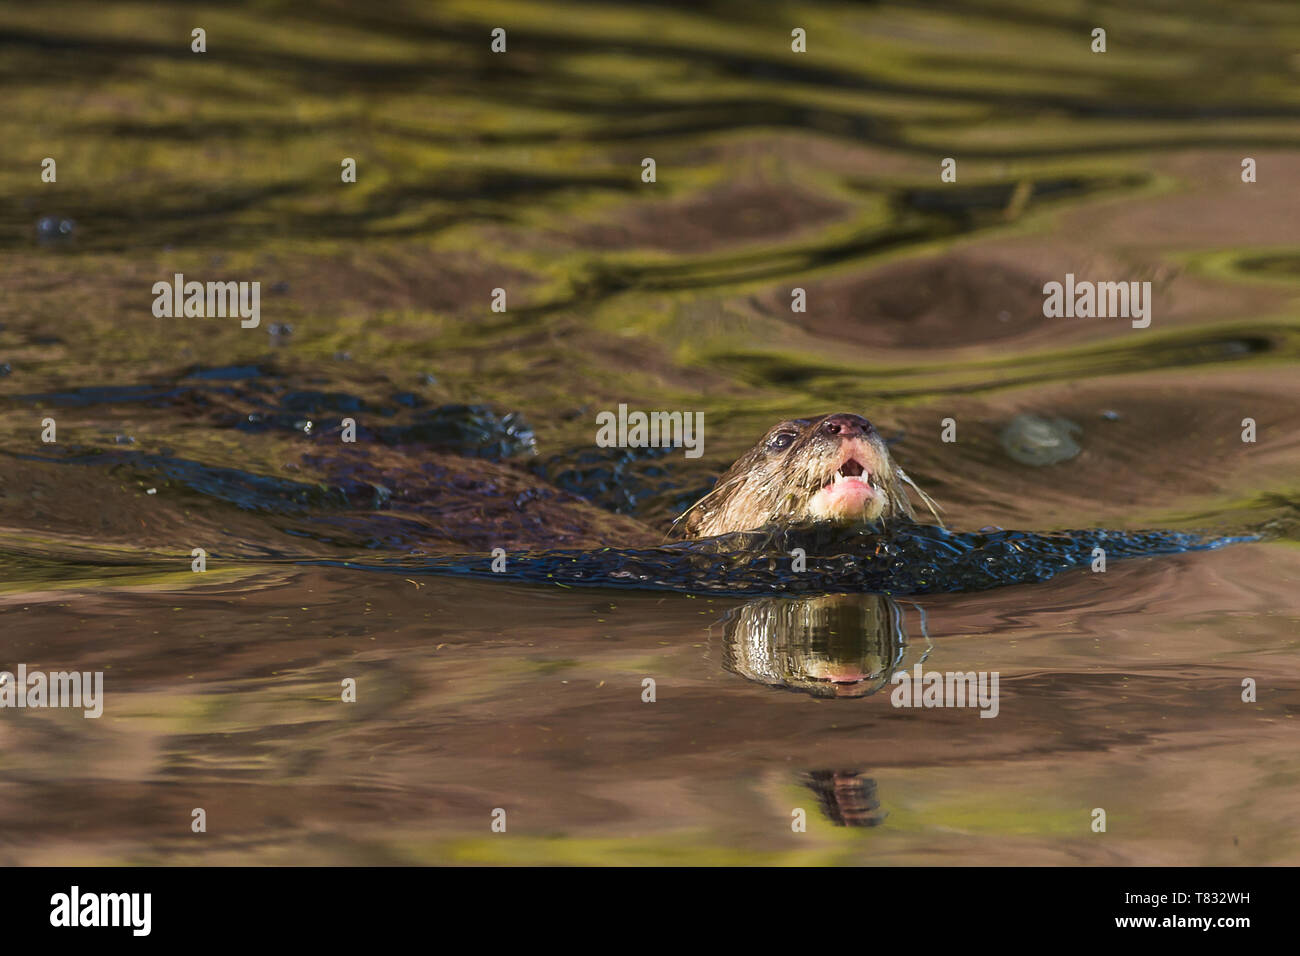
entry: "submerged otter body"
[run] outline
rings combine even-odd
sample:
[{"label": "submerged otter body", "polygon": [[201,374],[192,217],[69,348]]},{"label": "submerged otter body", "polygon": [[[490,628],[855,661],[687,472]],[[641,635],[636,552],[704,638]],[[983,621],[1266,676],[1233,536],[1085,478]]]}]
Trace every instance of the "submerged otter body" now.
[{"label": "submerged otter body", "polygon": [[702,538],[759,528],[772,523],[827,523],[847,525],[893,517],[916,517],[906,489],[912,488],[933,514],[936,507],[893,460],[883,439],[868,420],[856,414],[836,413],[813,418],[789,420],[779,423],[720,477],[715,487],[674,522],[674,529],[681,537]]},{"label": "submerged otter body", "polygon": [[[1088,567],[1101,547],[1109,560],[1214,549],[1251,538],[1213,538],[1197,532],[1082,530],[1040,533],[995,529],[963,534],[915,521],[909,491],[933,511],[935,504],[904,474],[869,421],[855,414],[835,414],[781,422],[725,472],[712,490],[673,522],[676,536],[691,539],[657,547],[576,547],[511,553],[503,572],[497,556],[452,554],[418,557],[418,571],[497,579],[505,577],[551,585],[665,590],[699,594],[755,595],[766,599],[845,594],[908,595],[981,591],[996,587],[1045,581],[1068,569]],[[812,623],[815,642],[847,625],[839,616],[825,617],[811,604],[796,611],[755,617],[743,628],[747,643],[736,659],[737,670],[768,674],[755,655],[766,647],[789,663],[803,652],[771,630],[782,621]],[[835,684],[879,675],[872,656],[840,662],[808,658],[800,673],[814,682]],[[778,559],[801,549],[806,563]],[[376,568],[391,571],[395,566],[388,561]],[[817,622],[831,619],[829,631]]]}]

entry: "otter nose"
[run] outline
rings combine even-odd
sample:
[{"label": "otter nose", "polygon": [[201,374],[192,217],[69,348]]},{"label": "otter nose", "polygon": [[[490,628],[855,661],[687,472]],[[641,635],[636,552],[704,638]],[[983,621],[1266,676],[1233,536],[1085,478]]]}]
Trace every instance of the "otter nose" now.
[{"label": "otter nose", "polygon": [[837,414],[829,417],[824,421],[821,427],[828,434],[844,438],[865,436],[871,427],[867,420],[859,416],[851,414]]}]

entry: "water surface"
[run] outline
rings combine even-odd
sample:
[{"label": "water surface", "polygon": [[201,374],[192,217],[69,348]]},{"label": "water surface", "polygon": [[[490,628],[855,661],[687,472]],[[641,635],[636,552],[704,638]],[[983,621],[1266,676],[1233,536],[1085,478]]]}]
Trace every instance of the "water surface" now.
[{"label": "water surface", "polygon": [[[61,3],[0,11],[1,134],[17,157],[0,176],[0,669],[103,670],[106,711],[0,710],[0,860],[7,864],[478,863],[1293,864],[1300,861],[1297,468],[1300,463],[1300,212],[1296,10],[1264,2],[1107,13],[1111,52],[1088,53],[1090,23],[1032,2],[856,5],[420,3],[220,6]],[[959,537],[863,560],[860,540],[793,579],[783,545],[682,565],[660,551],[670,520],[777,419],[842,410],[868,415]],[[704,457],[594,447],[595,412],[619,406],[705,413]],[[1041,287],[1066,275],[1153,283],[1153,322],[1043,318]],[[153,317],[151,285],[179,273],[198,280],[262,282],[262,322]],[[892,707],[890,672],[999,672],[999,712]],[[1072,528],[1123,532],[1103,574],[1090,569],[1092,538],[1059,536]],[[565,579],[555,554],[586,571],[650,567],[649,577]],[[996,542],[1003,564],[954,568],[969,542]],[[1069,438],[1041,456],[1022,445],[1047,426]],[[490,53],[489,29],[507,26],[509,53]],[[809,54],[790,53],[791,27],[808,29]],[[193,26],[209,30],[208,54],[188,51]],[[945,156],[958,157],[958,183],[938,181]],[[43,157],[58,158],[58,182],[38,181]],[[496,548],[508,555],[510,574],[484,570]],[[357,159],[357,183],[339,182],[342,158]],[[1258,182],[1241,183],[1242,157],[1258,160]],[[657,159],[658,182],[640,182],[644,157]]]}]

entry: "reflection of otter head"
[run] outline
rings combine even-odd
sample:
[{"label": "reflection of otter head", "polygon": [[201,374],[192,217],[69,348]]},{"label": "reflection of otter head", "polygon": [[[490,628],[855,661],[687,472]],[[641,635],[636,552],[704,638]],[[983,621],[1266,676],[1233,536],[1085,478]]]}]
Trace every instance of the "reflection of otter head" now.
[{"label": "reflection of otter head", "polygon": [[729,670],[755,682],[794,689],[820,697],[863,697],[874,693],[886,684],[905,654],[906,641],[898,605],[885,595],[826,595],[808,598],[762,598],[730,611],[725,626],[723,665]]},{"label": "reflection of otter head", "polygon": [[862,827],[873,827],[882,824],[887,814],[880,810],[876,780],[864,776],[861,770],[819,770],[802,775],[804,782],[817,796],[824,814],[835,826]]},{"label": "reflection of otter head", "polygon": [[737,460],[718,481],[713,490],[679,518],[677,527],[688,537],[708,537],[758,528],[773,522],[801,524],[824,521],[843,525],[895,516],[915,517],[905,489],[910,485],[933,511],[933,504],[891,459],[885,443],[868,420],[855,414],[839,413],[814,418],[784,421],[772,428],[756,446]]}]

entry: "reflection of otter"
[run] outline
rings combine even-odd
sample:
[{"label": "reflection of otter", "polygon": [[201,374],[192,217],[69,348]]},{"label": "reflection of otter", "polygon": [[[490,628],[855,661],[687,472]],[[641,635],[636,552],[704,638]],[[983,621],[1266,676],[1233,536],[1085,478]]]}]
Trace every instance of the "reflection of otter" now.
[{"label": "reflection of otter", "polygon": [[885,443],[868,420],[857,415],[843,413],[782,422],[771,429],[757,445],[735,462],[720,478],[713,489],[674,521],[674,531],[687,537],[708,537],[758,528],[773,522],[790,523],[829,522],[842,525],[897,516],[915,517],[906,489],[910,486],[935,516],[935,503],[916,486],[891,457]]},{"label": "reflection of otter", "polygon": [[872,827],[879,825],[884,821],[886,814],[880,811],[876,780],[862,775],[862,770],[821,770],[803,774],[803,781],[817,796],[824,814],[837,826]]},{"label": "reflection of otter", "polygon": [[907,650],[901,611],[892,599],[882,595],[854,595],[828,595],[805,598],[766,598],[755,600],[729,612],[725,624],[723,664],[729,670],[752,681],[799,690],[820,697],[865,697],[885,686]]}]

